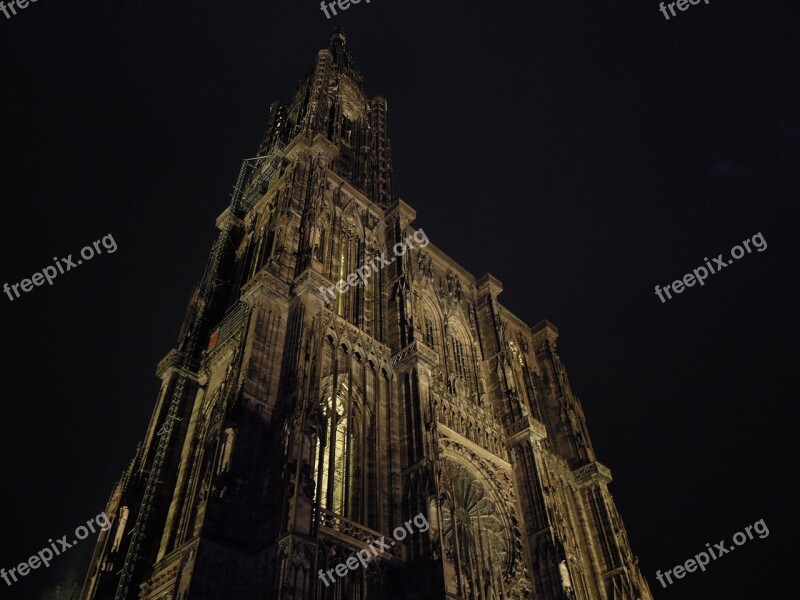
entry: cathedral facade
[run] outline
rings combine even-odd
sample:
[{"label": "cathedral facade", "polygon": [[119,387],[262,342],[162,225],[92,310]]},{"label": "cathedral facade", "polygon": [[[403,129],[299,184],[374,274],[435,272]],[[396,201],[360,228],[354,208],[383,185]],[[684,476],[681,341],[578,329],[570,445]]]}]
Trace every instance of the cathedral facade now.
[{"label": "cathedral facade", "polygon": [[[178,343],[156,367],[162,386],[145,438],[112,494],[106,511],[114,526],[100,535],[81,594],[83,599],[198,600],[502,599],[651,600],[650,591],[639,569],[609,490],[610,472],[595,456],[582,409],[557,352],[558,329],[547,321],[529,327],[500,304],[501,283],[490,274],[475,278],[413,227],[416,211],[394,195],[385,98],[367,98],[341,32],[336,32],[287,103],[275,102],[256,158],[245,161],[231,203],[216,220],[220,232],[205,272],[190,301]],[[372,264],[370,277],[357,277],[360,268]]]}]

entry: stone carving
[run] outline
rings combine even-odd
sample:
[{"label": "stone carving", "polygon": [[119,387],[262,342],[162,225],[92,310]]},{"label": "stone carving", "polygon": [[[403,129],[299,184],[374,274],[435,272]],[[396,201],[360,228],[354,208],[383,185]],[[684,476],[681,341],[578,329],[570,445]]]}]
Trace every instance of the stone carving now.
[{"label": "stone carving", "polygon": [[430,281],[434,281],[434,271],[432,259],[430,257],[427,253],[420,251],[417,261],[417,265],[418,271],[422,278]]},{"label": "stone carving", "polygon": [[441,281],[440,283],[439,296],[449,305],[458,304],[463,300],[464,296],[460,279],[453,271],[448,269],[445,280]]}]

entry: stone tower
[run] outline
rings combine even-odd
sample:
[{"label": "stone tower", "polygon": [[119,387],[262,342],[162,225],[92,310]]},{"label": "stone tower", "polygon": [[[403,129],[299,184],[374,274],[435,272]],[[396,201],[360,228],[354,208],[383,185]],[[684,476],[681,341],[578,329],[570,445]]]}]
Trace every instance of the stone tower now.
[{"label": "stone tower", "polygon": [[546,320],[531,328],[500,305],[501,282],[489,274],[476,279],[412,226],[416,212],[393,194],[386,99],[366,97],[342,33],[337,31],[298,87],[290,103],[274,102],[258,156],[245,162],[230,205],[216,221],[220,231],[207,268],[190,302],[178,343],[157,366],[162,385],[145,439],[112,494],[106,511],[114,526],[101,534],[81,595],[83,599],[300,600],[390,598],[651,600],[610,493],[611,472],[596,459],[579,400],[572,391],[557,349],[558,329]]}]

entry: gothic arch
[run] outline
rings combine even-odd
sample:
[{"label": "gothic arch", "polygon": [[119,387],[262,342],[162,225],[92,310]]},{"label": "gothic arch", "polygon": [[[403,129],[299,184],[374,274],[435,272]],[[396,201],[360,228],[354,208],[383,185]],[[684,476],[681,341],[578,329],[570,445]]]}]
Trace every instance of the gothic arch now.
[{"label": "gothic arch", "polygon": [[365,402],[361,390],[351,381],[346,372],[340,372],[337,376],[327,375],[320,384],[319,404],[316,411],[317,417],[311,427],[314,450],[314,478],[316,482],[316,502],[321,509],[349,518],[356,513],[365,495],[376,491],[367,489],[367,474],[361,466],[368,447],[369,426],[372,420],[372,412]]},{"label": "gothic arch", "polygon": [[431,295],[427,293],[422,293],[419,301],[419,305],[421,314],[420,327],[422,339],[426,344],[437,352],[441,354],[444,345],[443,341],[445,337],[443,324],[444,322],[442,314]]},{"label": "gothic arch", "polygon": [[452,316],[446,321],[446,340],[444,344],[449,372],[449,378],[450,392],[456,394],[461,391],[472,400],[477,400],[477,352],[471,335],[469,335],[467,327],[462,323],[460,318]]},{"label": "gothic arch", "polygon": [[366,234],[359,211],[359,206],[357,201],[352,198],[347,198],[341,209],[341,224],[343,233],[348,233],[352,231],[362,241],[366,239]]}]

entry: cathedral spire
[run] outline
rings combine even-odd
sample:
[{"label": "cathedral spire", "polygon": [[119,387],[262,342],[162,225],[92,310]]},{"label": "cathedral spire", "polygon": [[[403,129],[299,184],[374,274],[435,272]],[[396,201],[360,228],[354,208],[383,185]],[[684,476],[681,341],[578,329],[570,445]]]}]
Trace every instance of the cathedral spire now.
[{"label": "cathedral spire", "polygon": [[330,38],[329,50],[333,58],[333,63],[338,70],[340,74],[346,75],[360,84],[362,81],[362,76],[358,71],[354,59],[347,49],[347,38],[342,27],[337,26]]},{"label": "cathedral spire", "polygon": [[323,135],[337,151],[331,169],[380,206],[387,208],[393,204],[391,150],[387,126],[387,103],[383,97],[368,98],[364,92],[362,78],[352,57],[347,50],[345,34],[339,26],[331,35],[329,47],[320,51],[314,65],[300,83],[290,103],[273,103],[267,130],[259,150],[259,155],[264,155],[276,148],[285,148],[300,132],[310,140]]},{"label": "cathedral spire", "polygon": [[330,50],[334,57],[334,61],[338,63],[343,63],[348,59],[346,48],[346,36],[342,27],[337,25],[330,39]]}]

